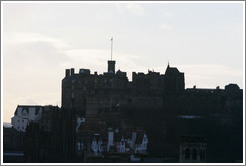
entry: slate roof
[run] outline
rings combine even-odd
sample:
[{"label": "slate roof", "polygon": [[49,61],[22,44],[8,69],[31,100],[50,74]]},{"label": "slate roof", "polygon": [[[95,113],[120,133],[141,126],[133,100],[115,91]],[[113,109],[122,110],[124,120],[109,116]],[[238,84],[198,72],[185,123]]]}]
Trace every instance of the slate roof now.
[{"label": "slate roof", "polygon": [[26,110],[29,115],[29,108],[31,107],[35,107],[35,114],[37,114],[39,109],[43,106],[37,105],[18,105],[15,111],[14,115],[17,115],[17,111],[19,107],[20,108],[21,106],[22,110]]}]

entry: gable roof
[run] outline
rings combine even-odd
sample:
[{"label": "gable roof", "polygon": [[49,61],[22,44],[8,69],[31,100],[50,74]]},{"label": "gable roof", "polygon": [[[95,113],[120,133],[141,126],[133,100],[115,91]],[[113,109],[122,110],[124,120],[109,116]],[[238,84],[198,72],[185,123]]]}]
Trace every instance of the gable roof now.
[{"label": "gable roof", "polygon": [[17,113],[18,108],[22,108],[22,110],[26,110],[29,115],[29,108],[34,107],[35,108],[35,112],[36,112],[41,108],[43,107],[39,105],[18,105],[15,111],[14,115],[17,115],[18,111]]},{"label": "gable roof", "polygon": [[166,75],[176,75],[180,73],[178,69],[175,67],[169,67],[169,63],[166,69],[165,74]]}]

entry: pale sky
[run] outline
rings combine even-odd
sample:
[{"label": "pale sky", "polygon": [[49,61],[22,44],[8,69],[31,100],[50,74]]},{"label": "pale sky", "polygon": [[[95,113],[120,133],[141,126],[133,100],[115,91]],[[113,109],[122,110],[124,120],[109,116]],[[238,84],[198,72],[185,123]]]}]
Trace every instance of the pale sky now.
[{"label": "pale sky", "polygon": [[170,67],[177,67],[180,71],[185,73],[185,88],[191,88],[194,84],[198,88],[215,88],[219,85],[222,89],[230,83],[236,83],[243,89],[244,59],[244,2],[238,3],[197,3],[127,2],[111,2],[103,3],[99,2],[87,3],[78,2],[74,3],[63,2],[47,3],[28,2],[24,3],[14,2],[1,2],[2,12],[2,38],[3,88],[3,122],[10,122],[17,105],[56,105],[61,106],[61,80],[65,77],[65,68],[75,68],[76,74],[81,67],[90,69],[93,74],[95,70],[100,74],[107,71],[107,62],[110,58],[110,39],[113,35],[113,58],[116,62],[116,70],[126,71],[130,80],[132,71],[148,73],[148,69],[164,74],[169,60]]}]

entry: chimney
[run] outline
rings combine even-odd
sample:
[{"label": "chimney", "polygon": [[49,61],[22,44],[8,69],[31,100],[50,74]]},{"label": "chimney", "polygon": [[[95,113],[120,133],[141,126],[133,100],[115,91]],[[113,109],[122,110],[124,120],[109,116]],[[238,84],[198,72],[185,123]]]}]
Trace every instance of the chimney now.
[{"label": "chimney", "polygon": [[74,74],[74,68],[71,68],[71,76],[75,75]]},{"label": "chimney", "polygon": [[70,76],[70,69],[66,69],[65,72],[65,76],[68,77]]}]

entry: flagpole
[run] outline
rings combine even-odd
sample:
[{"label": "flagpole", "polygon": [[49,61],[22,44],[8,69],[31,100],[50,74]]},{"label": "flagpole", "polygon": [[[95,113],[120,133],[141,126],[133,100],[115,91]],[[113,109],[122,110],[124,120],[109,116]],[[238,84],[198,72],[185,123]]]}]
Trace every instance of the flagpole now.
[{"label": "flagpole", "polygon": [[113,44],[113,37],[111,37],[111,62],[112,60],[112,56]]}]

